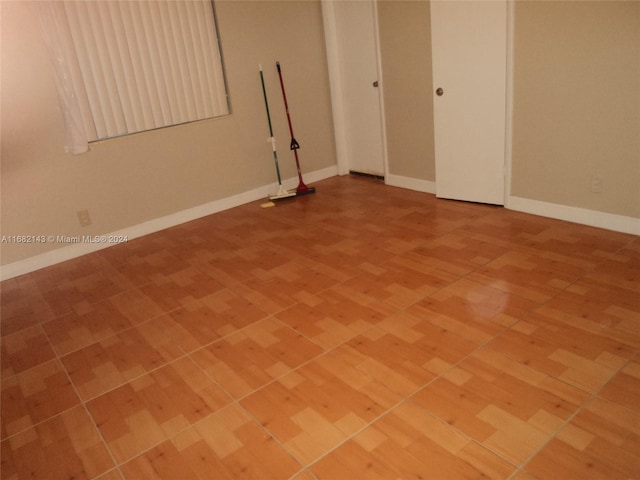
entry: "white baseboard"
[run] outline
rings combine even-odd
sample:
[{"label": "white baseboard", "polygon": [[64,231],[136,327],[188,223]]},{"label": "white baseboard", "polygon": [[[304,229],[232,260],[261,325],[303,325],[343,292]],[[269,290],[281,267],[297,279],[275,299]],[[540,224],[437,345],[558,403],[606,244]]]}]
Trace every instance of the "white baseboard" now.
[{"label": "white baseboard", "polygon": [[574,207],[550,203],[518,197],[510,196],[507,203],[507,208],[518,211],[572,222],[591,226],[634,235],[640,235],[640,218],[630,217]]},{"label": "white baseboard", "polygon": [[[265,186],[168,215],[125,228],[115,232],[106,233],[101,236],[124,237],[130,240],[162,230],[247,203],[266,198],[277,191],[277,182]],[[6,280],[75,258],[107,248],[115,244],[103,243],[83,243],[79,242],[5,265],[0,268],[0,280]],[[337,166],[333,166],[324,169],[304,174],[304,182],[309,185],[314,182],[329,178],[337,175]],[[288,189],[295,188],[298,184],[298,177],[283,180],[283,186]]]},{"label": "white baseboard", "polygon": [[[563,205],[528,199],[514,196],[509,196],[505,208],[532,214],[581,224],[634,235],[640,235],[640,218],[630,217]],[[387,175],[384,180],[387,185],[399,187],[427,193],[435,194],[436,190],[435,182],[394,175]]]},{"label": "white baseboard", "polygon": [[427,193],[435,194],[435,183],[436,182],[389,174],[385,175],[385,183],[390,186],[394,186]]},{"label": "white baseboard", "polygon": [[[640,218],[630,217],[538,201],[514,196],[509,196],[506,208],[518,211],[640,236]],[[211,202],[103,235],[133,239],[254,201],[263,199],[277,190],[275,183],[229,197]],[[2,266],[0,270],[0,280],[5,280],[107,248],[114,244],[104,243],[76,243]],[[384,182],[388,185],[433,194],[435,193],[435,182],[394,175],[387,175]],[[310,185],[315,182],[338,175],[337,165],[303,175],[306,184]],[[288,189],[296,188],[299,180],[295,177],[283,180],[283,186]]]}]

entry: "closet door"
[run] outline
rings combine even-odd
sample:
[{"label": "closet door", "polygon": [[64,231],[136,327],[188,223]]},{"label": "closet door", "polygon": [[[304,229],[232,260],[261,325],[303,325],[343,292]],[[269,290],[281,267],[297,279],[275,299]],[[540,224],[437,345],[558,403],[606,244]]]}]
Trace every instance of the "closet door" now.
[{"label": "closet door", "polygon": [[507,64],[507,3],[500,0],[471,0],[467,1],[433,0],[431,4],[431,27],[433,68],[436,183],[436,197],[502,205],[505,195],[506,72]]}]

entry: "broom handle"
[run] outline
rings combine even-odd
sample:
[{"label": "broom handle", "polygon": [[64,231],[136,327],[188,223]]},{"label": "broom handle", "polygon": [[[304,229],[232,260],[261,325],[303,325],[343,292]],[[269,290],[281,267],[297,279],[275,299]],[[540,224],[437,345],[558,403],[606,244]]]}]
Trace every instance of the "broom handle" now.
[{"label": "broom handle", "polygon": [[276,65],[282,91],[288,123],[291,136],[291,140],[290,149],[293,150],[295,159],[299,182],[297,189],[297,193],[306,193],[310,191],[309,187],[304,183],[297,152],[300,146],[294,136],[292,125],[289,112],[283,79],[279,62],[276,62]]},{"label": "broom handle", "polygon": [[275,143],[275,139],[273,135],[272,123],[271,120],[268,102],[263,73],[262,67],[263,66],[259,65],[261,82],[264,99],[268,122],[270,138],[267,140],[271,142],[273,153],[274,160],[276,168],[278,183],[280,186],[282,185],[278,159],[277,154]]},{"label": "broom handle", "polygon": [[281,70],[280,63],[276,61],[276,65],[282,92],[288,123],[292,141],[291,145],[291,149],[294,150],[300,147],[297,141],[295,140],[293,130],[292,123],[290,117],[286,95]]},{"label": "broom handle", "polygon": [[269,130],[270,137],[273,137],[272,123],[271,120],[268,102],[267,96],[264,79],[262,67],[263,66],[259,65],[260,75],[263,94],[265,105],[267,115]]}]

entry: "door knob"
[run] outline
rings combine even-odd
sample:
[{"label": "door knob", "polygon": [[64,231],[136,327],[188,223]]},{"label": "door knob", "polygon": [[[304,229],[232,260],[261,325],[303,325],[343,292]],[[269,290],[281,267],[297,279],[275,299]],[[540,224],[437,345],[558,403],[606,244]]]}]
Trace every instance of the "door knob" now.
[{"label": "door knob", "polygon": [[437,96],[441,96],[445,93],[444,92],[443,88],[439,87],[436,90],[436,94]]},{"label": "door knob", "polygon": [[378,87],[378,85],[379,85],[377,80],[373,82],[373,87]]}]

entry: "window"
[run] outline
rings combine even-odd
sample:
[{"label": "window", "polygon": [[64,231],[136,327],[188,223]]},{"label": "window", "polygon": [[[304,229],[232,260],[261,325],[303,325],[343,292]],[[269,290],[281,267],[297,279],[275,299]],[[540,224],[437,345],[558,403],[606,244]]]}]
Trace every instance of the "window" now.
[{"label": "window", "polygon": [[54,55],[58,87],[69,134],[68,149],[75,153],[86,151],[87,142],[209,118],[229,113],[213,3],[209,0],[148,1],[79,1],[45,2],[41,5],[46,33]]}]

